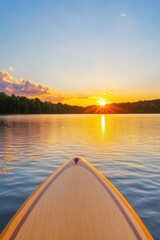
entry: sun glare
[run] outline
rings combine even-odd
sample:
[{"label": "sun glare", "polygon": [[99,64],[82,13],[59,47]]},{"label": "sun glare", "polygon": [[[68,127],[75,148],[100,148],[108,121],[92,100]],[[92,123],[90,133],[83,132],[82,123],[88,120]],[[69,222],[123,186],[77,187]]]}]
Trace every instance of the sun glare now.
[{"label": "sun glare", "polygon": [[104,106],[108,103],[103,99],[101,99],[98,101],[100,106]]}]

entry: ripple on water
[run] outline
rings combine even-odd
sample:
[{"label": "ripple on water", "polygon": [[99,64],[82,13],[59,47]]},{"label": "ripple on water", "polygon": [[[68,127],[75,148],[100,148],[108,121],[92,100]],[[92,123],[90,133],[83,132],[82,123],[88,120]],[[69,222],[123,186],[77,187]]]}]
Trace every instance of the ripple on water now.
[{"label": "ripple on water", "polygon": [[0,231],[2,230],[16,211],[34,190],[38,187],[40,183],[60,165],[66,160],[78,156],[84,157],[108,178],[121,192],[131,204],[151,232],[155,239],[159,240],[160,232],[160,203],[160,179],[159,175],[160,171],[160,115],[40,115],[36,116],[30,115],[20,115],[18,116],[1,116],[0,119],[0,213]]}]

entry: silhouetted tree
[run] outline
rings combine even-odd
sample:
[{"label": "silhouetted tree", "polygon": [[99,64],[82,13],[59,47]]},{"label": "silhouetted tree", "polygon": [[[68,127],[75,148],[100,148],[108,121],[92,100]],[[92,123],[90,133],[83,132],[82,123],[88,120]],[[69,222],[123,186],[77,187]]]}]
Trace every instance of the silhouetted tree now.
[{"label": "silhouetted tree", "polygon": [[3,92],[1,92],[0,95],[0,114],[41,114],[39,113],[47,114],[63,114],[92,113],[113,113],[111,114],[118,113],[160,113],[160,99],[151,100],[147,101],[143,101],[122,103],[114,103],[104,106],[103,108],[99,106],[94,105],[85,107],[77,106],[71,106],[67,104],[57,103],[57,104],[50,102],[46,102],[48,101],[43,102],[38,98],[33,99],[29,99],[25,97],[21,96],[15,96],[14,94],[10,96]]}]

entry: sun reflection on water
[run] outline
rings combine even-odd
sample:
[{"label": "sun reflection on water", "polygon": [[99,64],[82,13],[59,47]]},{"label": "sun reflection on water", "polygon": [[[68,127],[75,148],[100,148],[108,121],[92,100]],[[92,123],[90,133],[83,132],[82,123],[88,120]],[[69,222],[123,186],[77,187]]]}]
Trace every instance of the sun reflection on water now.
[{"label": "sun reflection on water", "polygon": [[105,134],[106,130],[106,122],[105,115],[102,115],[101,118],[101,130],[102,134]]}]

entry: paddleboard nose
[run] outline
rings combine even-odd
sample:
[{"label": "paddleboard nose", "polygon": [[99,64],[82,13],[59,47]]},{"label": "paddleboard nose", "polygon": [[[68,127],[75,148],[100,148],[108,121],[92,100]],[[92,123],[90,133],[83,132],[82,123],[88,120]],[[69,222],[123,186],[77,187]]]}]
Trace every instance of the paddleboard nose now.
[{"label": "paddleboard nose", "polygon": [[77,165],[77,164],[80,159],[77,157],[76,157],[73,159],[76,165]]}]

